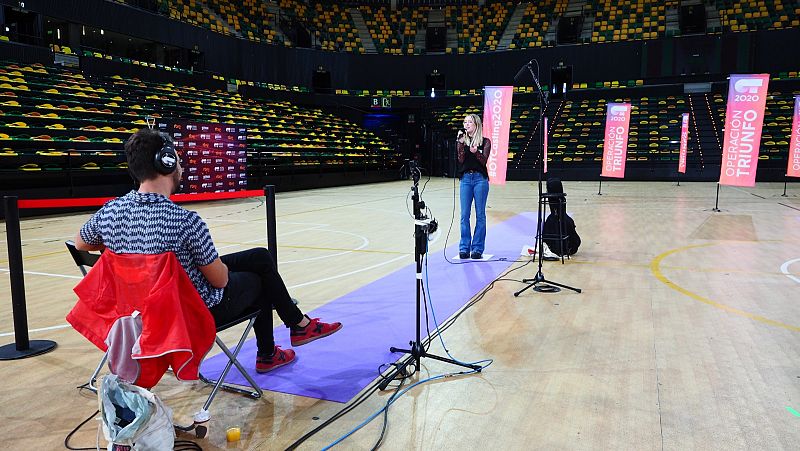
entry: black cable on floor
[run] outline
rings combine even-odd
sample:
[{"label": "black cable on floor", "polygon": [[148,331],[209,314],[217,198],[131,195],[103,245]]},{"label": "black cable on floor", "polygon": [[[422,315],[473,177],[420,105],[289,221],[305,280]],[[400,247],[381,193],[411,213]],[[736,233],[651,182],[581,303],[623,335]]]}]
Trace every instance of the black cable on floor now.
[{"label": "black cable on floor", "polygon": [[175,440],[173,451],[202,451],[203,448],[198,444],[189,440]]},{"label": "black cable on floor", "polygon": [[[365,401],[378,390],[379,385],[384,381],[384,376],[381,375],[374,383],[359,395],[356,399],[336,413],[330,418],[298,439],[287,447],[285,451],[291,451],[296,449],[303,443],[340,418],[353,410]],[[445,330],[450,327],[461,314],[481,300],[489,290],[491,290],[496,282],[502,280],[514,280],[499,277],[494,280],[471,301],[467,304],[452,317],[446,321],[431,335],[423,341],[423,345],[430,346],[430,342]],[[413,363],[413,356],[408,356],[400,363],[392,363],[393,366],[401,365],[405,367]],[[506,276],[510,273],[518,270],[530,264],[532,260],[530,260],[525,263],[517,267],[505,272],[502,276]],[[406,379],[402,376],[400,380]]]},{"label": "black cable on floor", "polygon": [[[66,449],[76,451],[95,451],[99,449],[97,445],[90,447],[74,447],[69,444],[70,440],[74,434],[78,432],[83,426],[94,418],[101,412],[97,410],[72,430],[66,437],[64,441],[64,445]],[[202,451],[202,447],[198,444],[189,440],[175,440],[174,445],[174,451]]]},{"label": "black cable on floor", "polygon": [[401,378],[399,383],[394,392],[390,397],[384,409],[384,419],[380,435],[377,441],[370,451],[376,451],[380,446],[384,438],[385,434],[388,424],[388,413],[389,407],[391,400],[397,396],[401,389],[408,376],[406,375],[405,377]]},{"label": "black cable on floor", "polygon": [[353,401],[327,420],[301,437],[286,448],[286,451],[294,450],[311,437],[338,419],[350,412],[367,399],[378,390],[378,386],[383,381],[377,380],[366,390]]},{"label": "black cable on floor", "polygon": [[69,433],[66,437],[64,441],[64,446],[69,450],[82,450],[80,451],[89,450],[97,450],[98,448],[97,446],[87,447],[72,447],[69,442],[72,436],[82,427],[87,423],[93,419],[99,413],[99,409],[98,409],[83,421]]}]

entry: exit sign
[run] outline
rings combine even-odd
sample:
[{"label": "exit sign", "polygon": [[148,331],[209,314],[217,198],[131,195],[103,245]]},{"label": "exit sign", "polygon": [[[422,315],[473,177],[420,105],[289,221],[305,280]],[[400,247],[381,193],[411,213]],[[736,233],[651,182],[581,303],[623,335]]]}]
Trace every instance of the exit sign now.
[{"label": "exit sign", "polygon": [[371,108],[376,109],[391,109],[391,97],[372,97],[371,102]]}]

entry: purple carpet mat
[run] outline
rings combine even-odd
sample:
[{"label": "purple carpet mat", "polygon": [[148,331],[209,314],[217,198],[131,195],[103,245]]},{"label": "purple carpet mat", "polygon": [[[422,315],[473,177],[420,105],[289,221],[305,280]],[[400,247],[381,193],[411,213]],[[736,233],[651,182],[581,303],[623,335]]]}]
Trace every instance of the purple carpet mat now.
[{"label": "purple carpet mat", "polygon": [[[330,302],[311,312],[305,312],[311,317],[319,317],[324,321],[339,321],[343,323],[343,329],[329,337],[295,348],[297,355],[294,363],[265,374],[251,373],[254,379],[263,389],[344,403],[350,400],[377,377],[379,365],[396,361],[405,355],[389,353],[389,346],[406,348],[415,335],[415,266],[414,263]],[[428,280],[437,320],[442,323],[520,257],[520,250],[524,244],[533,242],[536,228],[535,213],[523,213],[490,228],[487,233],[486,252],[503,261],[450,264],[444,259],[441,250],[430,253],[428,265]],[[205,377],[215,378],[219,376],[228,358],[221,353],[206,360],[200,369]],[[239,359],[246,368],[253,368],[256,350],[255,340],[251,338],[240,352]],[[290,348],[288,328],[280,326],[275,328],[275,342],[285,348]],[[461,359],[489,358],[492,356],[460,354],[458,343],[449,343],[449,348],[455,357]],[[233,383],[247,384],[234,366],[225,380]],[[447,249],[447,257],[457,254],[457,243]],[[423,311],[422,336],[426,336]],[[431,330],[435,326],[431,317]]]}]

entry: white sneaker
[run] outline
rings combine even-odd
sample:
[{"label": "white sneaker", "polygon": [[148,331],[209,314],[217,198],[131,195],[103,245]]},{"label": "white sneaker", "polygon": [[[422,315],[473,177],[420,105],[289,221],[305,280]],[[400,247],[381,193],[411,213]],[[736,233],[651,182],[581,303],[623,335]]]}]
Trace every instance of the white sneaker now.
[{"label": "white sneaker", "polygon": [[543,244],[543,252],[542,256],[544,260],[549,261],[554,261],[560,259],[560,257],[556,254],[550,250],[547,244]]}]

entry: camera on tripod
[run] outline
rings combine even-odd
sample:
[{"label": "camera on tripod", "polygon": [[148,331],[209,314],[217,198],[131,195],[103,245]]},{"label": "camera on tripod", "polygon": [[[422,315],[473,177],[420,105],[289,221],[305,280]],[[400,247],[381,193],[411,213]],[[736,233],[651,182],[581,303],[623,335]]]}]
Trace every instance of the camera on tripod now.
[{"label": "camera on tripod", "polygon": [[426,208],[425,202],[421,199],[418,188],[418,184],[421,177],[421,172],[417,160],[407,160],[408,167],[413,181],[413,187],[414,215],[414,224],[419,227],[418,231],[424,235],[430,235],[434,233],[438,230],[438,223],[433,217],[429,217],[425,214]]}]

